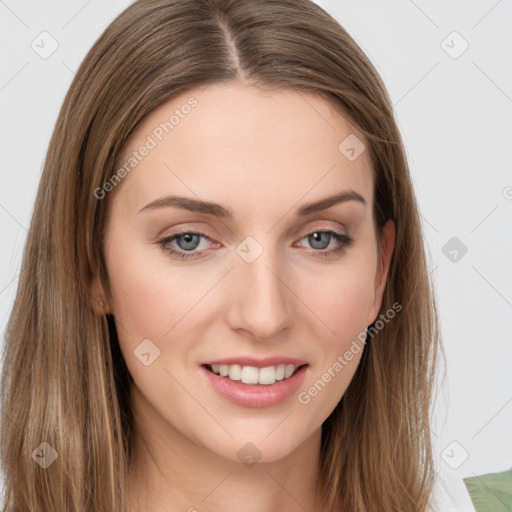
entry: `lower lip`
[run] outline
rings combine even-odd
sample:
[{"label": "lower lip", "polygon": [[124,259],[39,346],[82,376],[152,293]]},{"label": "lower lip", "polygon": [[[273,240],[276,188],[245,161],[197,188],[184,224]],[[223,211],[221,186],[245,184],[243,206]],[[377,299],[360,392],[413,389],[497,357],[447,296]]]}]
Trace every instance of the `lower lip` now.
[{"label": "lower lip", "polygon": [[244,384],[240,381],[234,381],[226,377],[222,377],[213,373],[202,365],[200,368],[216,391],[223,397],[235,404],[243,407],[260,408],[271,407],[284,401],[294,394],[299,388],[303,382],[308,365],[304,365],[297,370],[292,376],[288,378],[271,385],[253,384]]}]

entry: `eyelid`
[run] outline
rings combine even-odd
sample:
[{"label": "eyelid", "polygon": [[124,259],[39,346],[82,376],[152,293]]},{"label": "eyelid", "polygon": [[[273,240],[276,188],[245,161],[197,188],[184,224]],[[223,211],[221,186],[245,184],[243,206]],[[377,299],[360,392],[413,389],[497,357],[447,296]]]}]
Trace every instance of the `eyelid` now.
[{"label": "eyelid", "polygon": [[[200,228],[195,228],[186,224],[175,232],[164,235],[158,235],[153,242],[157,242],[189,233],[190,234],[196,234],[204,237],[213,242],[217,238],[208,229]],[[297,236],[301,236],[300,240],[316,231],[333,231],[339,234],[349,236],[350,234],[344,224],[341,224],[342,228],[324,223],[324,224],[321,223],[313,227],[301,229]]]},{"label": "eyelid", "polygon": [[[156,241],[168,238],[175,236],[189,233],[192,234],[197,234],[205,236],[211,239],[213,239],[217,236],[213,234],[213,231],[210,231],[209,228],[198,227],[194,227],[186,224],[180,226],[177,230],[168,234],[160,234],[155,237],[154,241]],[[160,233],[164,233],[168,230],[164,230]]]},{"label": "eyelid", "polygon": [[349,235],[348,231],[345,225],[342,224],[342,228],[340,230],[339,226],[335,226],[328,224],[318,224],[311,228],[305,229],[300,231],[300,233],[304,233],[303,237],[308,235],[317,231],[333,231],[339,234],[345,235]]}]

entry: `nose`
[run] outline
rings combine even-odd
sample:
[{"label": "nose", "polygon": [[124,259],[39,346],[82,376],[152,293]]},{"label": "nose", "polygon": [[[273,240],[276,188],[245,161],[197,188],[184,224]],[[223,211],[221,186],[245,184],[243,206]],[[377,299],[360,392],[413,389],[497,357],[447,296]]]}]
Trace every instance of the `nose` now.
[{"label": "nose", "polygon": [[271,341],[278,338],[280,332],[293,325],[293,299],[294,295],[291,289],[290,277],[287,272],[283,271],[283,266],[275,251],[266,250],[255,260],[249,263],[236,254],[235,267],[231,274],[229,286],[231,290],[228,319],[232,330],[245,331],[258,340],[267,340]]}]

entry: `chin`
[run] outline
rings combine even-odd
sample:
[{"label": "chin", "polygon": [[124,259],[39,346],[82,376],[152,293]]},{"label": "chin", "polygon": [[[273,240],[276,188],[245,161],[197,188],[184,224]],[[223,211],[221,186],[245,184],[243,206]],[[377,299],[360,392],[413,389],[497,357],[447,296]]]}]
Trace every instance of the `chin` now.
[{"label": "chin", "polygon": [[230,430],[233,438],[220,433],[203,440],[198,439],[207,450],[224,459],[251,467],[255,464],[272,463],[282,460],[289,456],[303,443],[310,438],[311,434],[300,436],[300,426],[290,424],[287,429],[282,429],[282,425],[275,428],[280,423],[273,420],[272,427],[268,429],[268,422],[265,422],[265,427],[259,429],[251,428],[249,433],[240,427],[239,433]]}]

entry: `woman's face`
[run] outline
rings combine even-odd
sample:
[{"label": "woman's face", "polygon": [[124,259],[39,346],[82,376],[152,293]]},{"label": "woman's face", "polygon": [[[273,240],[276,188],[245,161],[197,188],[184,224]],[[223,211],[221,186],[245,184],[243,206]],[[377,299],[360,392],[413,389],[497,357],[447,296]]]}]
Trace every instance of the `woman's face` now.
[{"label": "woman's face", "polygon": [[[383,233],[382,252],[378,258],[373,211],[373,181],[369,152],[363,148],[363,137],[320,97],[290,90],[268,93],[251,86],[223,84],[194,89],[161,105],[142,121],[125,146],[118,162],[118,179],[96,193],[110,202],[104,253],[111,287],[109,310],[114,316],[122,352],[134,381],[134,414],[145,417],[148,425],[162,435],[177,434],[215,454],[235,461],[251,455],[267,462],[285,457],[316,433],[342,397],[361,359],[365,329],[377,317],[394,240],[394,228],[390,222]],[[321,202],[340,193],[339,201]]]}]

